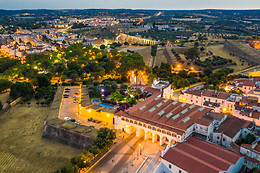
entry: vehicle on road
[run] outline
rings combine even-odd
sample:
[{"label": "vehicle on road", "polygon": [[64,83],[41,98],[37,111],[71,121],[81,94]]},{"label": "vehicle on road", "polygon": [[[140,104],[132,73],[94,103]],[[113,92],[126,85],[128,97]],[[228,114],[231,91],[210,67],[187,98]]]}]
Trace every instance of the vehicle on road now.
[{"label": "vehicle on road", "polygon": [[81,121],[79,120],[74,123],[81,124]]},{"label": "vehicle on road", "polygon": [[64,120],[70,120],[72,118],[68,117],[64,117]]},{"label": "vehicle on road", "polygon": [[76,120],[74,119],[70,119],[67,121],[76,122]]},{"label": "vehicle on road", "polygon": [[65,93],[68,93],[69,91],[70,90],[65,90]]},{"label": "vehicle on road", "polygon": [[74,95],[73,98],[80,98],[78,96]]},{"label": "vehicle on road", "polygon": [[65,88],[65,90],[70,90],[70,88]]}]

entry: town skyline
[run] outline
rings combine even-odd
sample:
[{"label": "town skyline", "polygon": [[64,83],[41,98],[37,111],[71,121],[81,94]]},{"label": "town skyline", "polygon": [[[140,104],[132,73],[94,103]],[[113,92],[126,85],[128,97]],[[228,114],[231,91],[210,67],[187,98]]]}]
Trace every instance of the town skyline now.
[{"label": "town skyline", "polygon": [[226,1],[222,0],[218,1],[216,0],[212,0],[210,4],[206,0],[192,1],[185,0],[180,3],[179,1],[163,0],[163,2],[159,2],[155,1],[156,2],[151,3],[146,0],[142,0],[138,1],[137,0],[129,1],[121,1],[117,0],[115,1],[111,0],[107,1],[101,0],[94,1],[90,1],[86,2],[87,1],[78,0],[71,2],[67,0],[61,2],[60,0],[54,1],[49,0],[42,2],[32,0],[24,1],[12,0],[8,1],[4,0],[0,2],[1,9],[10,10],[34,9],[139,9],[162,10],[181,10],[214,9],[235,9],[239,10],[254,9],[260,9],[260,2],[256,0],[247,1],[243,0],[237,0],[239,1],[232,0]]}]

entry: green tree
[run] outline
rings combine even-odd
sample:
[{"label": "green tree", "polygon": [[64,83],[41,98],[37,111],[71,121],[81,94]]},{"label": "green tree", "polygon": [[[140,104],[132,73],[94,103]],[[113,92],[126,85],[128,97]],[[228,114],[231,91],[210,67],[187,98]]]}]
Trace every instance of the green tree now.
[{"label": "green tree", "polygon": [[121,91],[117,90],[116,91],[112,93],[110,97],[111,101],[118,102],[122,101],[124,97],[120,92]]},{"label": "green tree", "polygon": [[191,48],[184,52],[184,56],[185,55],[187,60],[195,61],[195,60],[199,58],[199,54],[200,55],[197,47],[192,47],[194,48]]},{"label": "green tree", "polygon": [[51,84],[50,80],[47,75],[43,74],[38,74],[36,77],[37,86],[40,87],[46,87],[50,85]]}]

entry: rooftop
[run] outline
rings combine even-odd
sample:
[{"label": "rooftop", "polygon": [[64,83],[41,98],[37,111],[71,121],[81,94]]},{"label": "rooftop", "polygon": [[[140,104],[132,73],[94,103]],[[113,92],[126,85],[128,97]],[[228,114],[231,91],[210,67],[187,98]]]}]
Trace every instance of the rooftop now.
[{"label": "rooftop", "polygon": [[178,143],[175,147],[169,148],[162,158],[167,161],[184,170],[188,172],[197,173],[205,172],[210,173],[214,173],[222,171],[227,171],[230,166],[235,164],[239,160],[241,156],[238,154],[213,144],[199,139],[194,137],[190,137],[186,142],[182,143]]},{"label": "rooftop", "polygon": [[233,138],[238,132],[241,128],[248,128],[246,127],[250,125],[251,124],[243,120],[233,117],[228,116],[226,120],[223,122],[221,124],[216,131],[216,132],[225,134],[227,136],[231,138]]},{"label": "rooftop", "polygon": [[[125,112],[120,111],[115,115],[122,116],[134,119],[138,121],[145,122],[152,125],[169,130],[174,131],[182,135],[186,130],[189,127],[199,119],[200,119],[212,110],[207,108],[180,102],[159,97],[154,97],[152,96],[130,108]],[[208,121],[207,119],[203,121]]]}]

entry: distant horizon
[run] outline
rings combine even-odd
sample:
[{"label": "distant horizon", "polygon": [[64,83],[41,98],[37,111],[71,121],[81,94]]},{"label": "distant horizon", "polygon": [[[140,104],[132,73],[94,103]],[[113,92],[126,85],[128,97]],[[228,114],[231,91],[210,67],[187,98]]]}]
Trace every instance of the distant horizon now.
[{"label": "distant horizon", "polygon": [[8,9],[0,8],[0,10],[13,11],[31,10],[145,10],[158,11],[162,10],[163,11],[188,11],[195,10],[193,11],[204,10],[246,10],[260,10],[260,8],[242,8],[238,9],[226,8],[206,8],[188,9],[161,9],[143,8],[33,8],[15,9]]},{"label": "distant horizon", "polygon": [[132,1],[126,0],[72,0],[74,1],[68,0],[47,0],[43,1],[33,0],[1,0],[0,5],[1,9],[10,10],[17,10],[44,9],[53,10],[76,9],[121,9],[125,9],[142,10],[140,9],[149,10],[196,10],[211,9],[234,10],[253,10],[260,9],[260,0],[182,0],[181,2],[177,0],[130,0]]}]

